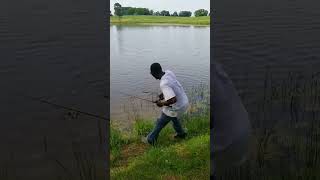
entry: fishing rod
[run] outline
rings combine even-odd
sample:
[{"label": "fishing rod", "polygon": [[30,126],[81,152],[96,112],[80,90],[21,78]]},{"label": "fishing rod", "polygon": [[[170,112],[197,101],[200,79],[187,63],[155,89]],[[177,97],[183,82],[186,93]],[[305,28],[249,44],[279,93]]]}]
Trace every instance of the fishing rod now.
[{"label": "fishing rod", "polygon": [[86,112],[70,107],[65,106],[58,104],[45,100],[44,99],[30,96],[25,96],[28,98],[35,101],[47,104],[54,106],[58,108],[65,109],[71,111],[78,112],[76,113],[82,114],[93,117],[104,120],[108,121],[110,120],[105,117],[90,113]]},{"label": "fishing rod", "polygon": [[[156,101],[154,101],[147,99],[136,96],[121,92],[118,92],[124,95],[132,97],[138,99],[153,103],[156,103]],[[103,96],[106,98],[107,98],[107,96]]]},{"label": "fishing rod", "polygon": [[[119,91],[119,93],[127,96],[135,98],[146,101],[154,103],[156,103],[156,101],[153,101],[146,99],[136,96],[125,93]],[[205,103],[205,104],[210,106],[210,103]],[[150,93],[156,94],[158,93],[152,92]],[[103,96],[106,98],[108,98],[108,96]],[[171,107],[173,106],[169,106],[167,107]]]},{"label": "fishing rod", "polygon": [[[156,103],[157,103],[157,101],[153,101],[146,99],[136,96],[121,92],[118,93],[120,93],[127,96],[135,98],[149,102]],[[172,107],[170,104],[168,107]]]},{"label": "fishing rod", "polygon": [[154,103],[156,103],[156,101],[152,101],[148,99],[142,98],[137,96],[131,95],[126,93],[120,92],[121,94],[135,98],[146,101]]}]

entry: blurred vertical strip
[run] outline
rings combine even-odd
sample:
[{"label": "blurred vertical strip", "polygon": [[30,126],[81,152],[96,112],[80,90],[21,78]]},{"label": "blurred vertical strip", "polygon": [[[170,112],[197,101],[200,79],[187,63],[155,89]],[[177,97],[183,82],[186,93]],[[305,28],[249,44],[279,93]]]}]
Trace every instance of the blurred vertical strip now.
[{"label": "blurred vertical strip", "polygon": [[214,150],[213,131],[214,117],[212,111],[213,113],[213,100],[214,90],[213,92],[214,86],[214,82],[212,81],[213,79],[212,77],[214,73],[213,72],[214,54],[214,45],[215,25],[215,21],[216,23],[215,16],[215,9],[216,9],[214,1],[210,1],[210,13],[209,11],[210,19],[210,160],[211,164],[210,162],[211,169],[210,167],[211,172],[210,179],[216,179],[214,170],[215,162],[214,164],[213,148]]},{"label": "blurred vertical strip", "polygon": [[102,1],[107,4],[101,7],[106,7],[104,11],[104,16],[105,20],[103,22],[104,36],[101,37],[106,37],[106,42],[107,48],[105,49],[106,53],[106,58],[105,58],[107,62],[106,71],[106,85],[107,83],[106,89],[106,93],[105,97],[107,97],[106,100],[106,115],[109,119],[109,121],[108,122],[104,121],[104,123],[107,123],[102,127],[106,127],[106,130],[104,134],[105,141],[104,142],[105,157],[106,167],[105,165],[106,171],[106,178],[104,179],[110,179],[110,12],[112,7],[110,7],[110,1]]}]

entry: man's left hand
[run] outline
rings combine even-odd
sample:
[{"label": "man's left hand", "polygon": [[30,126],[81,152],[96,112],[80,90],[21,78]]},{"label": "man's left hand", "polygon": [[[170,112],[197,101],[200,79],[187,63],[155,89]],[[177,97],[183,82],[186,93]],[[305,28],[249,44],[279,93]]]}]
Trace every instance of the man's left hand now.
[{"label": "man's left hand", "polygon": [[162,107],[163,105],[164,104],[160,101],[156,101],[156,103],[158,107]]}]

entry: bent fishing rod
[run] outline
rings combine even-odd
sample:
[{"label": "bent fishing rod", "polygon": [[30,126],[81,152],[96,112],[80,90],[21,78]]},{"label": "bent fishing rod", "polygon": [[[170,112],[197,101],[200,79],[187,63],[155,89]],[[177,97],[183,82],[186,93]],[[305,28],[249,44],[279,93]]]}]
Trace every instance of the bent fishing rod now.
[{"label": "bent fishing rod", "polygon": [[[153,103],[157,103],[157,101],[152,101],[148,99],[143,98],[136,96],[121,92],[118,93],[120,93],[127,96],[142,100]],[[168,107],[172,107],[170,104]],[[107,98],[107,96],[103,96],[106,98]]]},{"label": "bent fishing rod", "polygon": [[58,108],[67,110],[76,112],[80,114],[83,114],[88,116],[95,117],[95,118],[104,120],[109,121],[109,119],[105,117],[90,113],[86,112],[70,107],[65,106],[51,102],[47,100],[45,100],[41,98],[29,96],[24,96],[32,100],[43,103],[54,106]]},{"label": "bent fishing rod", "polygon": [[[118,93],[120,93],[127,96],[142,100],[153,103],[156,103],[156,101],[154,101],[147,99],[136,96],[121,92]],[[103,97],[107,98],[109,97],[105,96]]]},{"label": "bent fishing rod", "polygon": [[[153,103],[157,103],[157,101],[153,101],[146,99],[136,96],[121,92],[118,93],[131,97],[142,100]],[[210,107],[210,103],[205,103],[205,105],[209,105]],[[108,98],[109,97],[105,95],[104,98]],[[167,107],[171,107],[173,106],[169,106]]]}]

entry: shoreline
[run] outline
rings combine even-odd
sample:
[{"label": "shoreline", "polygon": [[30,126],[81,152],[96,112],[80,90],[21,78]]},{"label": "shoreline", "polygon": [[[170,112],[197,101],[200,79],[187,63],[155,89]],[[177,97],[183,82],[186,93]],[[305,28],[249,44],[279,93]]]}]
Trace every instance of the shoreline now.
[{"label": "shoreline", "polygon": [[190,26],[205,27],[210,27],[210,24],[206,25],[196,24],[187,24],[171,23],[111,23],[108,25],[112,26],[110,25],[123,25],[130,26],[128,25],[139,26],[137,25],[146,26]]},{"label": "shoreline", "polygon": [[210,26],[211,22],[209,16],[197,17],[182,17],[162,16],[123,16],[120,21],[119,18],[115,16],[111,16],[113,17],[110,17],[110,24],[108,25],[141,25],[150,26],[154,25],[159,26],[199,26],[203,27]]}]

